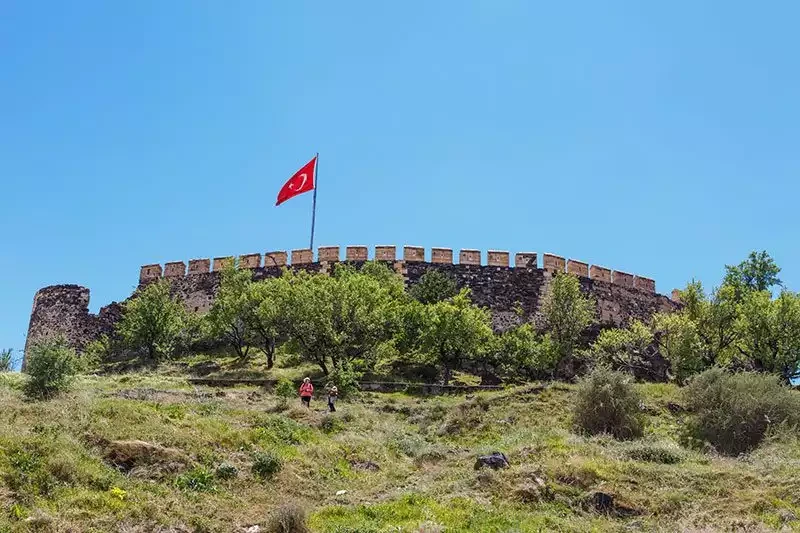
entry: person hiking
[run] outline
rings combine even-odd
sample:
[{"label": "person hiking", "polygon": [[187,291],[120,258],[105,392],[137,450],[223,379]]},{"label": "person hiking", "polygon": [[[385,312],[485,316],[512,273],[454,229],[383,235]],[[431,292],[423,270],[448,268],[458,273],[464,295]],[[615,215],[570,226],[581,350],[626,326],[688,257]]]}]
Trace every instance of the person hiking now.
[{"label": "person hiking", "polygon": [[310,409],[310,402],[313,395],[314,389],[313,385],[309,377],[305,377],[299,389],[300,399],[301,397],[301,403]]},{"label": "person hiking", "polygon": [[338,398],[338,389],[336,386],[332,386],[328,391],[328,407],[330,412],[336,412],[335,406],[335,402]]}]

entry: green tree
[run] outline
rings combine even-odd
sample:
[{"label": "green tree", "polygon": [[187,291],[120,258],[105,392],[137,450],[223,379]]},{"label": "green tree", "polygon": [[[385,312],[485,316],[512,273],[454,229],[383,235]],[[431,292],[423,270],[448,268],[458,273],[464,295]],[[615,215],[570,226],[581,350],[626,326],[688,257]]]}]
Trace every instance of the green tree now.
[{"label": "green tree", "polygon": [[739,307],[739,315],[736,322],[737,338],[736,347],[744,358],[751,363],[756,370],[774,373],[782,377],[787,383],[800,376],[800,295],[784,290],[774,301],[768,291],[752,291],[745,296]]},{"label": "green tree", "polygon": [[656,339],[661,353],[670,363],[672,377],[680,384],[684,384],[689,377],[706,369],[708,363],[702,358],[701,344],[696,325],[685,312],[677,312],[675,313],[657,313],[653,318],[653,327],[656,333]]},{"label": "green tree", "polygon": [[493,334],[489,312],[472,304],[468,289],[462,289],[456,296],[426,306],[424,313],[424,325],[419,339],[422,349],[433,355],[443,368],[444,383],[448,384],[453,370],[460,368],[466,360],[479,358],[490,345]]},{"label": "green tree", "polygon": [[148,285],[126,303],[123,316],[117,327],[118,332],[127,345],[133,349],[144,351],[151,360],[163,357],[170,357],[179,346],[188,321],[186,311],[182,303],[170,295],[170,283],[164,279]]},{"label": "green tree", "polygon": [[436,269],[429,269],[421,277],[418,282],[410,287],[409,292],[412,298],[424,304],[430,304],[451,298],[458,293],[458,288],[454,279],[449,275]]},{"label": "green tree", "polygon": [[535,379],[551,376],[559,359],[559,353],[549,334],[540,335],[530,323],[525,323],[507,330],[495,336],[495,354],[492,362],[507,375]]},{"label": "green tree", "polygon": [[702,359],[702,367],[706,368],[718,364],[728,364],[736,354],[734,344],[737,338],[737,332],[735,326],[738,314],[736,290],[733,286],[724,284],[713,292],[710,298],[705,294],[702,285],[699,281],[691,281],[680,294],[680,299],[685,306],[683,311],[690,320],[695,323],[697,333],[700,339],[700,355]]},{"label": "green tree", "polygon": [[770,255],[765,251],[757,252],[753,251],[749,254],[748,258],[737,265],[725,265],[726,274],[723,283],[734,288],[738,299],[743,298],[746,293],[753,291],[769,291],[772,287],[781,285],[781,280],[777,277],[781,270]]},{"label": "green tree", "polygon": [[633,320],[627,329],[607,329],[602,331],[591,347],[590,352],[595,360],[615,370],[622,370],[633,373],[638,368],[646,369],[645,356],[645,349],[653,343],[653,334],[645,324],[638,320]]},{"label": "green tree", "polygon": [[81,362],[73,348],[69,347],[63,336],[39,341],[30,348],[27,356],[26,371],[28,378],[24,386],[26,396],[37,399],[48,399],[68,389],[76,373],[81,370]]},{"label": "green tree", "polygon": [[544,299],[542,310],[548,330],[561,358],[568,357],[572,355],[580,340],[584,330],[594,322],[595,303],[581,292],[579,280],[576,276],[564,273],[558,273],[550,283],[549,290]]},{"label": "green tree", "polygon": [[223,270],[219,289],[212,306],[206,318],[209,325],[211,334],[216,338],[221,338],[232,347],[239,358],[243,360],[247,358],[253,338],[251,326],[254,322],[255,306],[254,301],[251,297],[252,272],[248,269],[240,269],[233,265]]},{"label": "green tree", "polygon": [[282,278],[273,278],[250,284],[248,291],[248,298],[253,311],[247,315],[247,322],[253,336],[259,344],[266,357],[268,369],[273,369],[276,349],[285,338],[286,324],[286,303],[291,286],[287,279]]},{"label": "green tree", "polygon": [[350,265],[338,264],[332,276],[285,273],[285,280],[290,286],[284,302],[285,329],[292,345],[308,360],[318,364],[325,375],[329,373],[329,362],[335,369],[345,362],[355,369],[368,369],[374,367],[378,346],[391,338],[397,330],[402,298],[402,281],[394,275],[387,275],[388,267],[367,263],[360,272]]}]

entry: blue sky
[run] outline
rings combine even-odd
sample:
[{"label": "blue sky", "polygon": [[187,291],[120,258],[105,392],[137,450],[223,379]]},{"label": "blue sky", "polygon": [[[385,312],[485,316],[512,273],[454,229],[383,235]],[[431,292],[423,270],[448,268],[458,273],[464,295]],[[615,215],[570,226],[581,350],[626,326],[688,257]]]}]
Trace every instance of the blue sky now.
[{"label": "blue sky", "polygon": [[800,248],[797,244],[800,155],[800,49],[796,29],[800,6],[795,2],[694,1],[654,2],[413,1],[409,2],[106,1],[52,2],[10,0],[0,3],[0,230],[0,347],[22,348],[34,291],[49,284],[78,283],[92,288],[92,309],[130,295],[141,264],[304,247],[309,239],[310,194],[275,208],[274,199],[283,181],[319,150],[318,244],[407,244],[554,253],[655,278],[664,294],[694,277],[712,286],[720,281],[724,264],[739,262],[752,249],[766,249],[777,259],[789,288],[800,289]]}]

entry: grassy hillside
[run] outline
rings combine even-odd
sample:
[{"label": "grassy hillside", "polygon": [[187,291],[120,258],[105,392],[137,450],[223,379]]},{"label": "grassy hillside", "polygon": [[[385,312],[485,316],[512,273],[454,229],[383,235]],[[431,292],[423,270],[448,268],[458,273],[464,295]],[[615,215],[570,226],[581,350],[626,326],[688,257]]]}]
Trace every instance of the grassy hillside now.
[{"label": "grassy hillside", "polygon": [[[285,502],[296,502],[308,510],[311,530],[321,532],[405,532],[702,530],[733,529],[756,531],[785,528],[800,530],[800,443],[790,437],[772,440],[747,457],[727,458],[678,446],[682,418],[679,390],[671,385],[637,385],[646,399],[645,439],[632,442],[578,436],[571,430],[570,409],[575,387],[559,383],[538,384],[468,397],[415,397],[399,394],[369,394],[341,402],[336,415],[325,415],[321,401],[310,412],[292,403],[283,409],[278,399],[265,391],[246,387],[222,390],[192,387],[180,376],[146,373],[109,377],[81,376],[71,392],[47,402],[25,402],[19,374],[0,374],[0,531],[243,531],[256,524],[265,532],[270,516]],[[473,468],[477,455],[497,450],[507,454],[511,468],[495,471]],[[595,507],[596,491],[614,496],[614,506],[599,512]],[[273,456],[283,465],[270,477]]]}]

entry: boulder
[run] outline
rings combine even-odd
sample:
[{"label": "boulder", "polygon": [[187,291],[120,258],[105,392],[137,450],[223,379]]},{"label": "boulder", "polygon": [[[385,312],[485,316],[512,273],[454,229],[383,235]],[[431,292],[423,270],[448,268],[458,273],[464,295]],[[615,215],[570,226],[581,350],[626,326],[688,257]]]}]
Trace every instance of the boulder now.
[{"label": "boulder", "polygon": [[509,466],[509,463],[506,456],[501,452],[494,452],[489,455],[483,455],[478,457],[475,464],[474,469],[477,470],[485,466],[489,467],[493,469],[505,468]]}]

